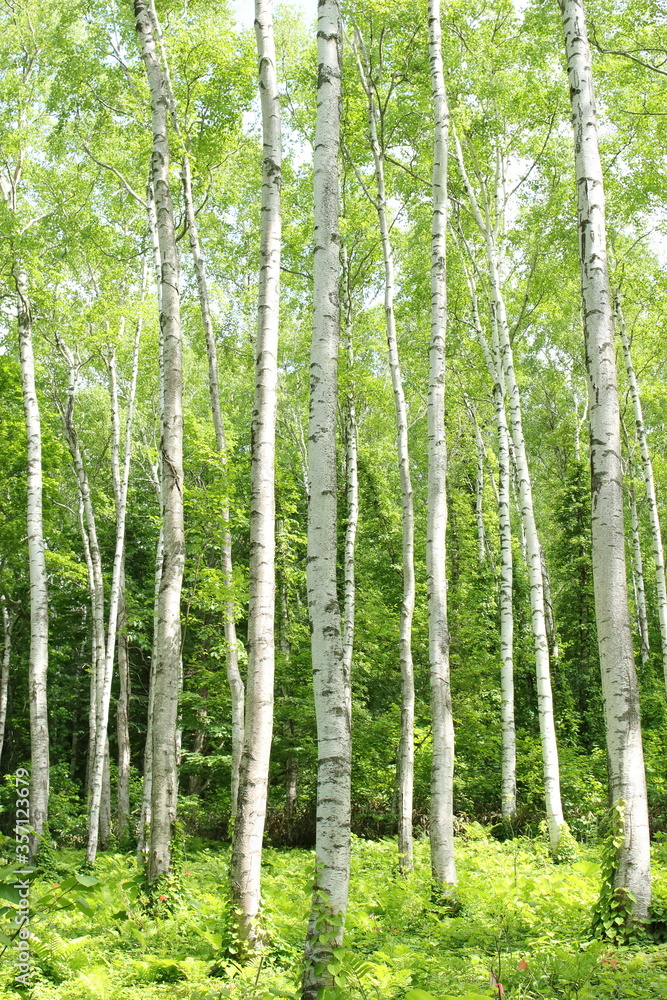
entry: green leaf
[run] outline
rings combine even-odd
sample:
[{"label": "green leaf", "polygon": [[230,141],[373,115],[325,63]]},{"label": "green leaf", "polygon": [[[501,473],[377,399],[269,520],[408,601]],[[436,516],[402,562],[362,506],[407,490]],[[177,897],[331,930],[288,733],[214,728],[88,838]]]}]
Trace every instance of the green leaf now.
[{"label": "green leaf", "polygon": [[74,901],[74,906],[82,913],[87,916],[94,916],[94,911],[88,901],[81,897],[77,897]]},{"label": "green leaf", "polygon": [[78,872],[75,876],[76,882],[81,885],[87,887],[91,887],[99,884],[99,880],[93,876],[84,874],[78,874]]}]

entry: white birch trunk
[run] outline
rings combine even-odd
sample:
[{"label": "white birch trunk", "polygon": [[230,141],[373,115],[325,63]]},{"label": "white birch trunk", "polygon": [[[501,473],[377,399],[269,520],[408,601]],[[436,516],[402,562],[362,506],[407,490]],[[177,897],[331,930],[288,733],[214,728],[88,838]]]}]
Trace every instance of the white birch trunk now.
[{"label": "white birch trunk", "polygon": [[182,347],[180,317],[179,270],[169,176],[168,94],[156,49],[151,18],[146,0],[134,0],[135,26],[150,89],[153,133],[152,178],[157,218],[161,266],[161,300],[160,317],[163,363],[163,394],[161,448],[161,493],[164,551],[158,609],[152,736],[152,769],[151,832],[147,874],[150,883],[169,873],[171,862],[171,843],[176,811],[177,781],[177,742],[178,700],[181,654],[180,600],[185,557],[183,514],[183,472]]},{"label": "white birch trunk", "polygon": [[[223,580],[228,593],[224,608],[225,655],[227,679],[230,686],[232,742],[231,765],[231,819],[233,824],[236,819],[240,768],[244,740],[245,698],[244,685],[238,662],[238,641],[236,631],[236,608],[232,590],[233,579],[232,541],[229,505],[227,500],[221,511],[223,530],[221,557]],[[220,397],[216,340],[211,313],[205,264],[199,240],[198,227],[194,203],[190,160],[186,148],[182,154],[181,175],[189,241],[197,283],[201,316],[205,335],[209,372],[209,394],[217,449],[224,471],[227,463],[227,449]],[[176,103],[171,85],[166,51],[154,2],[150,0],[151,17],[160,43],[172,124],[177,134],[181,136]]]},{"label": "white birch trunk", "polygon": [[31,759],[30,796],[30,822],[35,834],[30,841],[30,856],[38,854],[40,838],[48,819],[49,781],[49,740],[47,706],[48,628],[48,600],[42,513],[42,475],[40,415],[35,385],[34,361],[32,337],[32,320],[28,290],[28,280],[25,271],[19,269],[14,272],[17,301],[18,328],[23,399],[27,436],[27,525],[30,589],[30,633],[29,678]]},{"label": "white birch trunk", "polygon": [[429,629],[429,651],[432,727],[432,754],[430,821],[431,872],[434,887],[456,884],[453,825],[454,734],[450,683],[446,561],[447,498],[446,494],[447,456],[445,425],[445,352],[447,329],[446,244],[448,218],[447,166],[449,133],[449,114],[444,81],[440,11],[440,0],[428,0],[429,54],[435,133],[432,184],[433,211],[431,257],[431,332],[429,350],[429,381],[427,411],[428,429],[428,503],[426,559]]},{"label": "white birch trunk", "polygon": [[513,562],[510,506],[511,502],[511,476],[510,437],[506,412],[506,392],[495,326],[490,347],[482,329],[474,285],[469,282],[474,323],[478,340],[483,351],[493,386],[493,397],[498,438],[498,454],[499,480],[497,493],[501,563],[499,603],[500,609],[501,756],[501,811],[504,819],[511,820],[516,812],[516,734],[514,708],[513,645],[514,624],[513,607]]},{"label": "white birch trunk", "polygon": [[[564,826],[561,798],[558,755],[553,708],[540,546],[535,519],[531,481],[523,431],[520,396],[514,370],[514,361],[504,299],[502,294],[495,241],[495,231],[488,215],[483,215],[466,170],[460,140],[455,136],[456,158],[475,219],[485,239],[491,300],[493,333],[498,339],[500,357],[509,406],[511,438],[513,444],[522,522],[525,533],[526,557],[531,596],[531,616],[535,655],[539,721],[541,738],[547,819],[551,851],[555,855]],[[500,181],[500,171],[496,177],[497,186]]]},{"label": "white birch trunk", "polygon": [[12,639],[12,619],[7,609],[5,601],[2,597],[3,641],[2,664],[0,674],[0,759],[1,761],[5,737],[6,728],[9,681]]},{"label": "white birch trunk", "polygon": [[614,348],[614,330],[607,264],[604,188],[598,143],[594,90],[584,10],[579,0],[560,0],[571,97],[577,191],[586,362],[589,381],[590,439],[592,491],[592,537],[594,589],[612,803],[625,802],[624,841],[619,853],[615,884],[631,892],[635,896],[634,917],[646,920],[651,899],[649,823],[641,732],[638,686],[634,663],[626,579],[619,409]]},{"label": "white birch trunk", "polygon": [[480,566],[484,565],[486,557],[487,542],[484,521],[484,505],[483,501],[485,476],[484,477],[485,459],[485,449],[483,439],[473,411],[472,413],[476,445],[477,463],[475,485],[475,514],[477,534],[477,548],[478,562]]},{"label": "white birch trunk", "polygon": [[258,945],[257,917],[260,901],[262,840],[265,823],[273,717],[275,658],[275,452],[281,238],[281,131],[273,27],[273,0],[255,0],[255,24],[263,130],[262,209],[257,337],[255,355],[255,389],[252,428],[248,645],[248,663],[244,741],[239,780],[238,807],[232,843],[231,872],[232,899],[237,913],[237,933],[246,948]]},{"label": "white birch trunk", "polygon": [[[105,662],[104,610],[104,586],[101,556],[89,482],[74,419],[74,413],[79,384],[80,362],[67,345],[56,335],[57,346],[68,367],[68,390],[66,407],[56,400],[76,477],[80,503],[79,512],[79,523],[87,566],[92,615],[91,702],[89,718],[89,742],[87,772],[87,793],[89,814],[89,838],[99,836],[99,804],[96,813],[94,836],[90,828],[92,818],[90,810],[93,794],[102,797],[102,776],[98,776],[99,789],[94,794],[95,768],[98,752],[99,735],[102,730],[101,720]],[[106,740],[103,736],[100,751],[103,757],[106,751]]]},{"label": "white birch trunk", "polygon": [[621,339],[626,369],[632,402],[647,497],[652,538],[653,554],[656,576],[657,603],[661,640],[661,648],[664,680],[667,686],[667,590],[663,544],[652,464],[643,417],[640,395],[632,362],[630,345],[619,295],[615,295],[615,308],[618,329]]},{"label": "white birch trunk", "polygon": [[118,649],[117,654],[119,682],[117,709],[118,773],[117,782],[117,833],[120,841],[125,841],[130,827],[130,783],[131,749],[129,729],[129,710],[131,691],[130,673],[125,594],[124,564],[121,579],[121,592],[119,598],[118,627]]},{"label": "white birch trunk", "polygon": [[[154,577],[153,626],[154,630],[149,678],[146,731],[143,766],[142,798],[137,840],[137,856],[139,861],[146,861],[150,836],[152,788],[153,735],[153,716],[155,685],[155,666],[157,662],[157,624],[164,552],[164,533],[161,525],[159,532],[156,553]],[[160,495],[159,479],[155,470],[158,493]]]},{"label": "white birch trunk", "polygon": [[[343,645],[346,677],[351,678],[354,641],[356,594],[355,571],[355,553],[359,514],[358,459],[358,434],[354,388],[350,381],[346,394],[345,403],[344,429],[346,456],[346,490],[347,518],[344,547],[344,590]],[[351,379],[354,366],[352,303],[350,291],[349,270],[346,247],[343,243],[341,250],[342,272],[342,294],[344,345],[347,355],[348,378]],[[351,703],[348,708],[351,714]]]},{"label": "white birch trunk", "polygon": [[[121,478],[119,464],[120,432],[115,357],[113,351],[108,361],[109,371],[112,426],[111,465],[116,499],[116,538],[108,616],[108,629],[100,680],[97,693],[96,724],[93,765],[91,772],[87,858],[89,864],[94,862],[98,845],[98,836],[105,842],[108,838],[110,796],[104,793],[109,781],[108,747],[108,724],[116,640],[116,634],[124,557],[125,521],[131,452],[131,430],[138,365],[138,345],[141,326],[137,323],[133,361],[133,368],[127,419],[123,474]],[[94,571],[99,555],[89,488],[73,422],[73,403],[77,384],[70,381],[70,404],[67,411],[67,423],[68,439],[79,478],[85,508],[89,513],[88,520]],[[70,380],[75,371],[70,353]],[[60,347],[68,357],[67,348]],[[101,574],[101,559],[98,568]]]},{"label": "white birch trunk", "polygon": [[[378,197],[374,203],[378,215],[385,274],[385,290],[384,301],[388,354],[396,414],[397,432],[397,445],[402,507],[402,560],[403,590],[399,634],[399,657],[402,681],[401,696],[401,736],[397,765],[398,819],[398,851],[400,868],[410,870],[413,866],[413,838],[412,834],[414,767],[414,676],[411,642],[415,595],[414,554],[414,515],[408,441],[408,418],[398,350],[394,304],[395,283],[394,262],[387,211],[384,171],[384,160],[378,137],[378,114],[368,61],[360,33],[355,29],[355,53],[361,81],[367,96],[369,128]],[[441,763],[441,752],[437,751],[438,768]]]},{"label": "white birch trunk", "polygon": [[318,746],[318,771],[315,882],[306,940],[302,1000],[316,1000],[319,989],[333,985],[327,968],[334,950],[342,941],[349,886],[350,846],[350,790],[351,756],[349,697],[342,644],[336,577],[337,551],[336,451],[337,360],[339,335],[339,152],[341,112],[341,52],[342,32],[338,0],[320,0],[318,11],[318,80],[317,113],[314,155],[314,308],[310,371],[310,405],[308,461],[310,483],[307,558],[307,580]]},{"label": "white birch trunk", "polygon": [[628,464],[628,493],[631,516],[633,558],[633,584],[638,631],[640,642],[640,654],[642,666],[646,667],[649,661],[650,651],[647,610],[645,592],[643,564],[636,499],[633,481],[633,471],[631,462]]}]

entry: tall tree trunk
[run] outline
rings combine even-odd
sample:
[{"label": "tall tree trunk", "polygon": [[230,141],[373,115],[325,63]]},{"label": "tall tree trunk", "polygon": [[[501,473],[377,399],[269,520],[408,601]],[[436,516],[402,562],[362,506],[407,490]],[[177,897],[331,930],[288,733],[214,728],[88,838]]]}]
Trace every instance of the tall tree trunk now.
[{"label": "tall tree trunk", "polygon": [[[143,765],[142,799],[137,839],[137,857],[139,861],[147,860],[148,848],[150,837],[153,765],[153,717],[157,655],[158,618],[164,551],[164,532],[161,524],[157,543],[154,576],[153,623],[153,639],[150,664],[146,730]],[[155,473],[159,492],[159,481],[156,468]]]},{"label": "tall tree trunk", "polygon": [[30,789],[30,824],[35,832],[30,839],[30,852],[33,857],[38,853],[40,841],[48,819],[49,781],[49,739],[47,705],[48,631],[48,600],[42,513],[42,472],[40,416],[35,384],[31,310],[28,292],[28,277],[23,269],[15,269],[14,277],[17,300],[18,327],[23,398],[27,436],[27,527],[30,587],[30,637],[29,670],[31,766]]},{"label": "tall tree trunk", "polygon": [[584,10],[579,0],[560,0],[571,96],[577,190],[586,365],[589,379],[593,573],[596,615],[610,774],[610,794],[613,803],[624,802],[624,840],[619,852],[615,884],[634,894],[634,917],[646,920],[651,899],[649,826],[637,680],[635,671],[626,579],[619,409],[614,348],[614,330],[607,264],[604,186],[598,143],[594,90]]},{"label": "tall tree trunk", "polygon": [[344,242],[341,249],[342,275],[342,301],[344,340],[344,348],[347,354],[348,385],[345,397],[344,425],[347,517],[344,548],[344,590],[343,645],[346,676],[351,677],[354,640],[356,596],[355,571],[355,553],[359,514],[358,457],[358,436],[355,397],[352,379],[354,359],[353,330],[349,267],[346,247]]},{"label": "tall tree trunk", "polygon": [[[287,843],[291,846],[294,842],[294,820],[296,812],[299,774],[299,764],[294,752],[295,734],[294,719],[288,718],[284,726],[284,732],[288,747],[285,769],[285,822]],[[289,605],[286,566],[286,556],[282,518],[278,518],[276,524],[278,564],[282,567],[280,574],[280,630],[280,648],[287,677],[289,675],[289,667],[291,660],[292,650],[290,634]],[[290,703],[290,695],[287,689],[283,688],[282,695],[286,705]]]},{"label": "tall tree trunk", "polygon": [[635,607],[640,645],[640,655],[643,668],[647,666],[650,656],[650,649],[643,565],[637,508],[633,477],[633,470],[631,460],[628,460],[628,480],[627,487],[631,516],[633,559],[633,586],[635,597]]},{"label": "tall tree trunk", "polygon": [[350,797],[351,751],[348,676],[345,669],[336,576],[337,554],[336,447],[337,365],[339,333],[339,152],[341,112],[341,54],[342,30],[338,0],[320,0],[318,11],[318,86],[316,130],[314,152],[314,308],[310,371],[310,410],[308,444],[308,463],[310,484],[307,556],[307,581],[318,747],[318,767],[315,881],[305,946],[302,1000],[315,1000],[320,989],[333,985],[328,969],[334,949],[341,944],[348,896],[350,863]]},{"label": "tall tree trunk", "polygon": [[447,203],[447,175],[449,112],[445,90],[441,43],[440,0],[429,0],[429,54],[435,131],[432,185],[433,211],[431,257],[431,331],[429,351],[428,428],[428,505],[426,557],[429,629],[429,651],[433,750],[431,778],[430,835],[432,881],[437,888],[456,883],[453,826],[454,733],[451,698],[447,606],[446,546],[447,507],[447,454],[445,424],[445,352],[447,327],[446,248],[448,218]]},{"label": "tall tree trunk", "polygon": [[[120,464],[120,421],[114,356],[109,359],[109,382],[111,409],[112,441],[111,453],[113,486],[116,510],[116,549],[122,550],[118,570],[117,617],[117,651],[119,682],[119,692],[117,706],[118,775],[117,782],[117,830],[119,839],[128,834],[130,819],[130,796],[129,791],[130,763],[129,710],[130,685],[125,598],[125,526],[132,444],[132,430],[138,371],[140,341],[143,323],[140,315],[136,322],[130,387],[125,426],[123,473]],[[145,294],[147,270],[145,262],[142,277],[141,302]],[[111,609],[108,642],[111,646],[107,653],[113,658]],[[114,597],[114,589],[112,584],[111,604]]]},{"label": "tall tree trunk", "polygon": [[183,512],[183,473],[182,346],[180,316],[179,270],[169,176],[168,105],[166,86],[155,46],[152,23],[146,0],[134,0],[135,23],[150,90],[153,134],[152,177],[157,218],[161,266],[161,298],[160,317],[163,363],[163,394],[161,445],[161,493],[164,553],[158,607],[155,675],[152,732],[151,832],[147,874],[150,883],[169,873],[171,862],[171,843],[176,813],[177,779],[177,753],[176,738],[181,651],[180,601],[185,555]]},{"label": "tall tree trunk", "polygon": [[2,663],[0,673],[0,759],[1,761],[5,737],[9,683],[9,672],[11,656],[12,634],[13,622],[6,605],[6,600],[2,597],[3,639]]},{"label": "tall tree trunk", "polygon": [[118,649],[117,654],[119,682],[119,691],[117,705],[118,778],[117,779],[117,834],[120,841],[127,839],[130,828],[130,783],[131,749],[129,729],[129,713],[131,689],[126,607],[125,598],[125,577],[123,564],[121,575],[121,592],[119,596],[118,627]]},{"label": "tall tree trunk", "polygon": [[639,445],[649,511],[656,579],[657,602],[661,641],[661,648],[664,679],[667,686],[667,590],[663,544],[652,465],[644,422],[640,396],[631,356],[630,343],[626,329],[620,296],[617,292],[614,302],[618,330],[621,338],[625,364],[633,407],[637,438]]},{"label": "tall tree trunk", "polygon": [[[565,825],[561,803],[559,765],[554,716],[544,598],[541,552],[535,519],[531,480],[524,438],[520,396],[514,370],[514,359],[504,299],[501,288],[496,245],[499,221],[493,226],[488,209],[483,215],[466,170],[460,140],[455,136],[456,158],[475,220],[485,240],[489,282],[491,294],[492,326],[494,339],[497,333],[500,357],[509,407],[511,439],[513,444],[522,522],[525,532],[526,555],[531,597],[531,617],[535,655],[539,719],[542,751],[546,809],[551,851],[555,854]],[[501,171],[497,167],[495,202],[499,204],[498,189]]]},{"label": "tall tree trunk", "polygon": [[[79,497],[79,524],[87,567],[92,616],[92,644],[88,758],[86,776],[86,789],[89,813],[89,825],[88,836],[96,841],[99,835],[100,802],[104,796],[103,771],[104,758],[107,752],[106,735],[102,735],[103,693],[105,664],[104,603],[104,583],[101,556],[89,481],[74,419],[75,404],[78,392],[81,361],[56,334],[57,346],[68,366],[68,388],[66,405],[56,400],[76,477]],[[98,747],[102,762],[96,779],[96,762],[98,758]],[[94,817],[91,813],[93,798],[99,799]],[[106,797],[101,815],[107,816]],[[90,830],[94,818],[95,830]]]},{"label": "tall tree trunk", "polygon": [[239,780],[238,807],[232,843],[231,872],[232,899],[237,915],[237,932],[242,943],[250,949],[258,944],[257,916],[260,903],[261,854],[266,811],[273,718],[275,651],[274,619],[275,607],[275,450],[281,237],[281,137],[273,26],[273,0],[255,0],[255,18],[263,131],[262,207],[257,339],[255,354],[255,388],[252,429],[248,640],[249,646],[244,741]]},{"label": "tall tree trunk", "polygon": [[[231,819],[233,824],[236,819],[240,768],[244,737],[244,685],[238,662],[238,641],[236,631],[236,603],[233,596],[233,566],[229,503],[226,498],[221,511],[223,530],[221,560],[223,579],[228,595],[224,605],[225,658],[231,701],[232,752],[231,757]],[[206,270],[198,233],[198,227],[193,195],[190,159],[184,141],[181,168],[181,177],[187,221],[188,235],[197,284],[202,322],[205,335],[209,373],[209,395],[217,449],[224,472],[227,464],[227,449],[219,387],[217,348],[211,313]],[[154,2],[150,0],[150,12],[160,45],[171,118],[175,132],[182,138],[175,97],[171,86],[166,51]]]},{"label": "tall tree trunk", "polygon": [[514,705],[513,645],[514,624],[513,605],[513,564],[511,518],[511,474],[510,437],[506,412],[506,393],[497,334],[494,326],[490,346],[481,325],[474,283],[469,279],[474,326],[491,377],[498,439],[499,483],[497,493],[501,565],[499,602],[500,608],[501,755],[501,806],[503,819],[511,820],[516,812],[516,735]]},{"label": "tall tree trunk", "polygon": [[102,839],[108,823],[107,808],[110,816],[110,797],[102,793],[109,780],[108,745],[108,724],[114,661],[115,657],[119,606],[123,589],[122,577],[124,570],[125,526],[131,455],[132,424],[138,367],[139,341],[141,325],[138,321],[134,343],[132,374],[126,421],[124,462],[121,476],[120,461],[120,421],[119,417],[116,366],[114,349],[107,360],[111,408],[112,441],[111,454],[112,477],[116,504],[116,537],[108,615],[107,634],[101,685],[98,694],[98,704],[94,761],[92,773],[87,852],[87,859],[90,864],[95,860],[98,844],[98,831]]},{"label": "tall tree trunk", "polygon": [[470,412],[475,434],[477,462],[475,484],[475,515],[477,534],[477,549],[478,565],[483,566],[486,560],[487,550],[487,544],[484,520],[484,484],[485,478],[484,474],[486,451],[480,429],[478,425],[474,408],[470,407]]},{"label": "tall tree trunk", "polygon": [[[355,51],[360,76],[368,101],[368,120],[378,196],[374,203],[378,215],[385,274],[385,290],[384,301],[388,352],[397,423],[397,447],[402,503],[402,563],[403,585],[399,635],[399,656],[402,680],[401,697],[401,736],[397,766],[398,806],[398,850],[400,868],[410,870],[413,866],[413,839],[412,834],[414,767],[414,676],[412,656],[412,623],[415,599],[414,552],[414,516],[409,454],[407,409],[399,359],[394,306],[395,277],[393,251],[387,214],[383,153],[378,138],[378,113],[368,57],[359,31],[355,29]],[[441,766],[441,751],[434,751],[434,760]]]}]

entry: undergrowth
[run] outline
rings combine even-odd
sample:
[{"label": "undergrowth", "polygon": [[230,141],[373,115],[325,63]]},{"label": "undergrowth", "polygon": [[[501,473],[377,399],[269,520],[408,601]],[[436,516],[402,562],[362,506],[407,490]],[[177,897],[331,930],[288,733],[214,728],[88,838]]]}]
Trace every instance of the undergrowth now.
[{"label": "undergrowth", "polygon": [[[476,828],[457,840],[458,884],[455,909],[432,905],[427,841],[416,843],[415,871],[403,877],[397,869],[395,842],[354,840],[350,900],[344,945],[330,967],[336,981],[329,1000],[420,1000],[455,997],[539,1000],[607,1000],[627,998],[667,1000],[667,946],[648,939],[625,946],[592,937],[590,916],[601,889],[601,851],[580,845],[578,861],[552,864],[545,841],[520,839],[497,842]],[[250,1000],[297,996],[314,860],[312,852],[267,850],[263,870],[263,931],[268,945],[262,955],[242,966],[235,961],[228,894],[228,852],[206,850],[185,858],[172,896],[165,885],[159,911],[148,908],[133,855],[100,855],[93,873],[100,883],[86,888],[85,904],[51,913],[48,921],[34,922],[32,992],[33,1000],[156,1000],[163,997],[204,1000],[226,997]],[[35,899],[82,870],[82,854],[58,851],[55,880],[36,879],[32,892]],[[667,910],[667,871],[660,846],[656,851],[654,883],[657,913]],[[8,952],[0,970],[0,986],[8,1000],[19,996],[12,988],[12,962]]]}]

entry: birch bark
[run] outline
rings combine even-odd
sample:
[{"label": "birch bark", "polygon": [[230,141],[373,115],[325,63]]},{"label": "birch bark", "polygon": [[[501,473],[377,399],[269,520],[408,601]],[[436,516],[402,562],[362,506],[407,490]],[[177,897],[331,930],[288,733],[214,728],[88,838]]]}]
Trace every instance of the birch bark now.
[{"label": "birch bark", "polygon": [[510,506],[511,500],[511,479],[510,438],[506,412],[506,394],[497,336],[493,333],[491,347],[485,337],[479,316],[476,292],[473,284],[469,283],[474,323],[478,340],[483,351],[493,386],[493,396],[498,438],[498,463],[499,467],[498,508],[501,561],[500,592],[499,596],[500,612],[501,750],[501,806],[503,818],[510,821],[516,812],[516,736],[514,706],[513,646],[514,623],[513,608],[513,561]]},{"label": "birch bark", "polygon": [[429,653],[432,725],[432,753],[430,826],[431,868],[433,882],[438,887],[456,883],[453,824],[454,733],[451,698],[447,606],[446,545],[447,507],[447,455],[445,425],[445,352],[447,329],[446,246],[448,218],[447,166],[449,133],[449,114],[444,81],[440,11],[440,0],[428,0],[429,54],[435,131],[432,188],[433,209],[431,259],[431,331],[429,351],[429,380],[427,410],[428,430],[428,502],[426,560],[429,630]]},{"label": "birch bark", "polygon": [[[206,269],[200,243],[192,187],[192,174],[190,160],[180,128],[177,107],[171,84],[167,57],[155,4],[150,0],[151,19],[160,44],[165,84],[173,129],[182,141],[181,179],[185,204],[188,236],[196,277],[202,322],[205,335],[209,373],[209,395],[217,449],[224,472],[227,464],[227,449],[220,395],[216,341],[211,312]],[[227,677],[230,689],[232,715],[231,808],[232,825],[236,819],[240,768],[244,739],[244,685],[238,663],[238,641],[236,631],[236,607],[233,595],[233,564],[229,506],[226,500],[221,511],[222,533],[221,564],[223,579],[228,595],[224,609],[225,655]]]},{"label": "birch bark", "polygon": [[180,317],[179,270],[169,176],[168,97],[163,73],[156,51],[152,22],[146,0],[134,0],[135,26],[150,89],[153,135],[152,178],[157,220],[161,267],[161,292],[160,323],[162,340],[163,392],[161,447],[161,495],[164,551],[158,607],[152,738],[151,831],[147,874],[150,883],[169,873],[171,862],[171,842],[176,810],[177,780],[177,717],[181,654],[180,600],[185,556],[183,513],[183,474],[182,349]]},{"label": "birch bark", "polygon": [[633,580],[638,631],[640,642],[640,655],[643,668],[649,663],[650,649],[643,566],[636,499],[634,485],[632,481],[633,472],[631,463],[629,463],[628,474],[628,493],[631,516],[633,559]]},{"label": "birch bark", "polygon": [[111,455],[112,475],[116,506],[116,536],[108,614],[107,635],[101,686],[98,692],[98,706],[94,763],[92,773],[87,860],[93,864],[97,851],[103,786],[108,780],[108,725],[119,610],[123,585],[125,538],[125,527],[131,456],[132,426],[137,377],[141,323],[137,322],[134,341],[132,373],[126,420],[124,460],[122,474],[120,468],[120,428],[115,351],[111,351],[107,361],[109,377],[112,434]]},{"label": "birch bark", "polygon": [[310,371],[310,404],[308,462],[310,480],[307,561],[307,583],[318,743],[318,772],[315,882],[305,946],[303,1000],[316,1000],[320,989],[333,985],[327,967],[335,949],[342,941],[349,886],[350,844],[350,784],[351,762],[349,695],[341,637],[341,626],[336,583],[337,544],[336,441],[337,363],[339,332],[339,152],[341,112],[341,26],[338,0],[320,0],[318,8],[318,85],[314,164],[314,308]]},{"label": "birch bark", "polygon": [[[368,58],[360,32],[355,28],[354,49],[361,81],[367,97],[370,139],[374,162],[377,196],[373,203],[378,215],[385,275],[384,305],[389,362],[395,406],[397,430],[397,445],[402,507],[402,561],[403,589],[399,633],[399,657],[402,681],[401,696],[401,737],[397,764],[398,850],[400,868],[410,870],[413,866],[413,839],[412,834],[414,767],[414,674],[412,656],[412,623],[415,599],[414,551],[414,514],[408,440],[408,418],[399,357],[394,307],[395,277],[394,261],[387,210],[384,170],[384,158],[378,137],[378,112]],[[434,759],[439,769],[443,764],[442,751],[434,746]],[[437,730],[436,740],[443,734],[439,717],[434,724]],[[443,637],[439,636],[436,642],[441,644]],[[439,684],[432,673],[432,681]]]},{"label": "birch bark", "polygon": [[604,188],[597,136],[597,123],[591,63],[584,10],[579,0],[558,0],[561,10],[570,89],[578,202],[578,215],[586,361],[589,383],[589,410],[592,498],[592,537],[594,589],[610,776],[610,796],[613,803],[625,802],[624,842],[620,849],[614,884],[631,892],[635,897],[634,916],[640,920],[646,919],[651,899],[649,826],[637,680],[634,663],[626,579],[620,433],[612,309],[607,266]]},{"label": "birch bark", "polygon": [[342,294],[344,345],[347,354],[348,384],[345,399],[344,431],[346,455],[346,488],[347,518],[344,547],[344,590],[343,645],[346,677],[351,678],[354,641],[356,594],[355,575],[355,552],[359,513],[357,424],[354,388],[351,380],[354,364],[353,327],[349,267],[346,247],[344,242],[341,248],[342,276]]},{"label": "birch bark", "polygon": [[27,435],[27,525],[30,589],[30,637],[29,670],[31,760],[30,793],[30,823],[36,834],[30,838],[30,853],[33,857],[38,853],[40,840],[48,818],[49,780],[49,738],[47,708],[48,633],[48,599],[42,512],[42,473],[40,416],[35,384],[35,375],[32,333],[32,320],[26,272],[20,268],[13,271],[17,300],[17,312],[23,400]]},{"label": "birch bark", "polygon": [[661,648],[664,679],[667,686],[667,590],[663,544],[652,464],[643,416],[641,400],[631,355],[631,350],[623,313],[620,297],[617,292],[614,302],[618,331],[620,335],[635,419],[636,433],[639,446],[649,512],[656,579],[657,603],[661,640]]},{"label": "birch bark", "polygon": [[[120,463],[120,419],[118,401],[115,356],[110,356],[108,369],[111,409],[112,441],[112,474],[116,511],[116,553],[114,561],[107,644],[107,657],[113,665],[114,643],[112,630],[114,601],[118,607],[116,616],[118,657],[119,689],[117,709],[118,770],[117,801],[118,836],[123,837],[129,828],[130,804],[129,786],[130,766],[129,711],[130,683],[125,610],[125,528],[132,447],[132,432],[138,373],[140,341],[143,323],[140,315],[136,322],[133,349],[131,376],[125,425],[122,473]],[[146,265],[144,265],[141,296],[143,302],[146,284]]]},{"label": "birch bark", "polygon": [[9,674],[11,657],[12,635],[13,622],[6,605],[6,601],[2,597],[3,641],[2,664],[0,674],[0,761],[4,746],[6,727],[9,684]]},{"label": "birch bark", "polygon": [[[500,223],[492,224],[488,204],[483,214],[466,169],[460,140],[455,136],[456,157],[459,169],[476,222],[485,240],[491,302],[493,335],[498,337],[499,354],[509,407],[511,439],[513,444],[522,522],[525,532],[526,557],[531,596],[531,616],[535,655],[539,719],[542,750],[546,810],[551,851],[555,855],[564,827],[564,820],[561,799],[558,754],[554,719],[540,547],[535,518],[530,474],[523,431],[520,395],[514,369],[514,361],[504,299],[501,288],[496,243]],[[499,204],[498,189],[501,179],[501,169],[496,169],[496,200]]]},{"label": "birch bark", "polygon": [[244,742],[240,770],[237,813],[232,845],[231,870],[232,901],[238,915],[237,932],[242,943],[251,949],[259,943],[257,920],[260,902],[262,840],[265,822],[273,719],[275,656],[275,454],[281,236],[281,133],[273,25],[273,0],[255,0],[255,19],[263,132],[262,207],[258,315],[255,357],[255,389],[252,428],[248,639],[249,647]]}]

